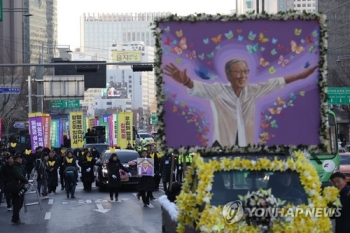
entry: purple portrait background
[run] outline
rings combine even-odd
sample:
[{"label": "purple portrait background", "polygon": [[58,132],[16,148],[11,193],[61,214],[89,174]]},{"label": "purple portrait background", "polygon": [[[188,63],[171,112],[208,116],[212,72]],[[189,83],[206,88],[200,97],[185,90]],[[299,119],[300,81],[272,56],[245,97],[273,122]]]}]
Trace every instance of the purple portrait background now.
[{"label": "purple portrait background", "polygon": [[[161,44],[163,52],[162,61],[162,67],[173,62],[180,70],[187,69],[187,75],[195,80],[211,84],[218,82],[223,83],[228,83],[225,75],[224,66],[227,61],[234,58],[246,59],[250,70],[248,83],[258,83],[266,81],[271,78],[284,77],[301,73],[308,67],[317,66],[320,58],[318,43],[320,39],[318,22],[314,20],[310,21],[294,20],[284,21],[253,20],[241,22],[198,22],[194,23],[186,22],[166,22],[160,23],[160,28],[164,30],[161,39]],[[320,99],[318,83],[318,72],[314,72],[308,78],[291,83],[284,88],[256,100],[255,127],[255,144],[271,146],[276,145],[319,145],[320,107]],[[190,96],[185,87],[163,74],[164,85],[163,90],[168,99],[164,102],[165,117],[164,116],[167,147],[176,148],[183,146],[213,146],[213,128],[210,101]],[[187,48],[179,55],[172,52],[173,47],[178,46],[182,36],[187,38]],[[200,77],[194,72],[204,65],[208,72],[209,81]],[[299,54],[292,52],[291,45],[292,39],[299,46],[303,47],[304,51]],[[280,55],[290,62],[284,67],[278,64]],[[258,44],[257,52],[248,53],[247,45],[252,46]],[[261,32],[269,41],[263,43],[258,40]],[[263,67],[260,62],[261,57],[270,64]],[[248,39],[250,32],[257,35],[253,40]],[[294,29],[302,29],[298,36]],[[270,73],[270,69],[273,65],[275,72]],[[227,35],[232,30],[233,38]],[[210,43],[203,43],[207,37]],[[213,52],[213,58],[207,56]],[[277,54],[272,55],[273,48]],[[195,50],[196,57],[192,56]],[[211,38],[216,38],[216,42]],[[221,35],[221,39],[217,36]]]}]

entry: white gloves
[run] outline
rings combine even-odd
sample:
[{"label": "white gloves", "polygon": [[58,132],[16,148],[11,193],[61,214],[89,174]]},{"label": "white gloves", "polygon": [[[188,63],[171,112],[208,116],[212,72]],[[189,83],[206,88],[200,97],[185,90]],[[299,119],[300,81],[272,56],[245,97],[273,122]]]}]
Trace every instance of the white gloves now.
[{"label": "white gloves", "polygon": [[132,177],[132,175],[129,171],[128,176],[131,177]]},{"label": "white gloves", "polygon": [[95,160],[98,160],[97,156],[96,158],[95,156]]},{"label": "white gloves", "polygon": [[114,175],[112,175],[112,178],[114,179],[118,178]]},{"label": "white gloves", "polygon": [[86,171],[86,172],[90,172],[91,170],[91,168],[87,168]]}]

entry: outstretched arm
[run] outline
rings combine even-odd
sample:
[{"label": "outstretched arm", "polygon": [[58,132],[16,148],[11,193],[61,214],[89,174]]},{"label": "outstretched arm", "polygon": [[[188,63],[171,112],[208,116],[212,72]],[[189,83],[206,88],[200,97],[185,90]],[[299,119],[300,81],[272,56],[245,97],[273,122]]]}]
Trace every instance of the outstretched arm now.
[{"label": "outstretched arm", "polygon": [[193,82],[187,75],[187,69],[185,69],[181,71],[172,63],[169,64],[171,65],[167,65],[163,68],[165,69],[165,74],[171,77],[176,81],[182,84],[188,88],[191,89],[193,88]]},{"label": "outstretched arm", "polygon": [[318,67],[319,66],[315,66],[307,69],[303,72],[298,74],[285,77],[285,80],[286,84],[291,83],[298,80],[304,79],[306,78],[314,72]]}]

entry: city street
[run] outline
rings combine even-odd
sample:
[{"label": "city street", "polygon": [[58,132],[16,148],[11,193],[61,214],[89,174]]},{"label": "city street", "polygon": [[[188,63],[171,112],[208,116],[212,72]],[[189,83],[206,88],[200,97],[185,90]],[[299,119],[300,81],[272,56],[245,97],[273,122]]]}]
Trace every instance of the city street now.
[{"label": "city street", "polygon": [[[26,214],[22,208],[20,215],[21,219],[26,225],[16,226],[10,224],[12,211],[7,211],[6,206],[3,202],[0,207],[0,220],[1,232],[8,232],[15,233],[19,232],[34,233],[52,233],[73,232],[96,233],[94,232],[105,233],[113,232],[124,233],[131,233],[136,232],[140,233],[161,232],[161,214],[160,205],[157,199],[151,202],[150,207],[143,207],[143,203],[136,198],[136,190],[124,191],[120,192],[119,197],[119,202],[111,203],[109,200],[109,192],[100,193],[95,186],[90,194],[84,191],[80,181],[77,186],[76,199],[67,199],[64,191],[59,190],[56,195],[49,196],[49,199],[41,200],[43,209],[41,212],[38,205],[29,206]],[[163,195],[163,191],[153,192],[156,198]]]}]

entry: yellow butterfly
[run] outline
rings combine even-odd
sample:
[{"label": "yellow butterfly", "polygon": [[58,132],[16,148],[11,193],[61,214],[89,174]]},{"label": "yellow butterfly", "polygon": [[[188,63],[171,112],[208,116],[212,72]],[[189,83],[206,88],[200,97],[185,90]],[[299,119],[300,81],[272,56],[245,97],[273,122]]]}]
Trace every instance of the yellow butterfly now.
[{"label": "yellow butterfly", "polygon": [[305,91],[300,91],[300,96],[305,96]]},{"label": "yellow butterfly", "polygon": [[67,164],[68,163],[72,163],[73,162],[73,158],[70,158],[66,157]]},{"label": "yellow butterfly", "polygon": [[292,52],[296,52],[294,53],[299,54],[305,50],[305,48],[300,45],[297,45],[295,41],[293,39],[291,42],[291,48]]},{"label": "yellow butterfly", "polygon": [[176,35],[179,37],[182,37],[183,35],[183,34],[182,30],[178,30],[180,31],[176,31]]},{"label": "yellow butterfly", "polygon": [[260,65],[264,67],[268,66],[271,64],[263,58],[260,58]]},{"label": "yellow butterfly", "polygon": [[260,33],[259,36],[259,40],[261,43],[265,43],[269,41],[269,39],[265,37],[264,37],[263,33]]},{"label": "yellow butterfly", "polygon": [[61,152],[62,154],[65,153],[65,150],[62,149]]},{"label": "yellow butterfly", "polygon": [[27,155],[29,155],[31,152],[31,150],[27,150],[26,148],[25,153]]},{"label": "yellow butterfly", "polygon": [[16,148],[17,143],[11,143],[10,146],[14,148],[15,146]]},{"label": "yellow butterfly", "polygon": [[56,161],[48,161],[50,167],[51,165],[51,167],[54,166],[55,162]]},{"label": "yellow butterfly", "polygon": [[220,42],[221,42],[222,34],[221,34],[216,37],[211,38],[212,41],[216,44]]},{"label": "yellow butterfly", "polygon": [[115,148],[113,147],[109,147],[110,152],[113,152],[111,153],[115,152]]},{"label": "yellow butterfly", "polygon": [[185,115],[186,114],[183,110],[182,113],[182,115]]},{"label": "yellow butterfly", "polygon": [[274,67],[273,66],[269,68],[269,72],[270,74],[274,74],[276,71]]},{"label": "yellow butterfly", "polygon": [[279,97],[277,98],[277,102],[279,105],[283,105],[287,102],[284,101]]},{"label": "yellow butterfly", "polygon": [[268,108],[268,110],[272,115],[279,114],[280,114],[283,108],[281,107],[277,107],[279,108]]},{"label": "yellow butterfly", "polygon": [[91,162],[93,158],[92,156],[87,156],[86,158],[88,162]]}]

